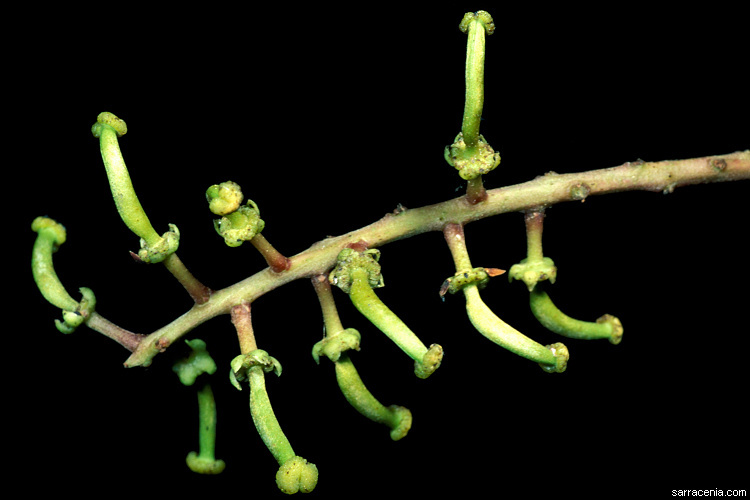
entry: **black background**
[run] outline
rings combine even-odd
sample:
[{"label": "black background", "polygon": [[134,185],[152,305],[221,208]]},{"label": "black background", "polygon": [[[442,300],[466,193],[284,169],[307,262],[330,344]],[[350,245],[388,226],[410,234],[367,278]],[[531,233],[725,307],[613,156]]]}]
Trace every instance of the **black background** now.
[{"label": "black background", "polygon": [[[740,13],[718,9],[659,12],[632,4],[609,12],[585,9],[446,4],[432,12],[376,9],[233,9],[91,13],[84,24],[71,12],[48,13],[49,28],[33,23],[11,51],[17,58],[9,104],[24,110],[6,136],[14,228],[8,270],[25,267],[34,237],[28,226],[36,215],[49,215],[67,226],[69,240],[54,257],[59,277],[71,292],[84,285],[95,290],[100,314],[131,331],[148,334],[189,309],[191,300],[163,268],[135,264],[127,253],[139,243],[117,218],[91,128],[99,111],[111,111],[127,121],[129,132],[120,142],[139,197],[158,232],[174,222],[183,234],[178,254],[196,276],[217,290],[265,267],[251,245],[230,249],[215,235],[203,195],[209,185],[232,178],[260,207],[267,239],[290,256],[327,236],[342,234],[375,221],[398,206],[416,207],[459,196],[461,179],[443,160],[443,149],[461,128],[466,37],[457,28],[464,12],[484,8],[494,16],[498,31],[487,40],[486,100],[481,132],[502,156],[501,166],[485,179],[488,188],[524,182],[549,171],[564,173],[614,166],[641,158],[650,161],[729,153],[748,148],[747,41],[740,38]],[[743,406],[746,399],[746,182],[679,188],[673,193],[620,193],[551,207],[547,214],[543,247],[560,271],[550,295],[570,316],[592,320],[607,312],[620,317],[626,329],[622,344],[566,340],[572,356],[566,373],[554,376],[490,343],[470,327],[460,296],[438,299],[439,284],[453,272],[451,257],[439,233],[426,234],[381,248],[386,287],[377,293],[426,342],[445,347],[444,365],[428,380],[415,379],[409,359],[361,317],[337,290],[336,297],[344,324],[363,333],[362,350],[352,356],[366,384],[383,403],[410,407],[415,423],[406,439],[392,443],[387,430],[360,417],[339,394],[330,361],[315,365],[309,351],[322,336],[322,320],[313,288],[304,279],[272,292],[252,305],[257,342],[283,363],[284,375],[267,383],[278,419],[298,454],[319,465],[320,481],[311,497],[334,498],[370,494],[503,493],[509,491],[607,496],[613,491],[655,491],[662,495],[681,488],[747,488],[741,454],[748,444]],[[146,368],[124,369],[125,349],[85,328],[63,337],[52,325],[60,313],[42,299],[26,271],[14,274],[5,313],[18,317],[18,287],[23,322],[6,323],[7,397],[4,412],[22,439],[11,475],[31,491],[194,494],[205,488],[223,496],[281,497],[273,481],[277,465],[254,431],[247,406],[248,392],[232,389],[225,374],[238,349],[228,318],[215,318],[189,335],[205,339],[220,368],[212,380],[219,406],[217,455],[229,464],[221,477],[197,477],[184,466],[184,455],[198,447],[194,389],[181,386],[169,367],[187,350],[177,344]],[[467,225],[467,241],[473,264],[507,269],[526,255],[522,214],[507,214]],[[559,341],[530,316],[525,287],[500,277],[483,292],[483,299],[506,321],[541,343]]]}]

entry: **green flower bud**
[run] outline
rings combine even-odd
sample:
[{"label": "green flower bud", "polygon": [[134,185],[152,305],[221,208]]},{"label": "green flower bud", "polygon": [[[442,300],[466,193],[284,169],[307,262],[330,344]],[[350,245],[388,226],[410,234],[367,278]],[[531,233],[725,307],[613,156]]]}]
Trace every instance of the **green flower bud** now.
[{"label": "green flower bud", "polygon": [[216,185],[212,185],[206,192],[206,197],[209,204],[209,208],[212,213],[223,216],[235,211],[239,209],[244,198],[240,186],[232,181],[228,181]]},{"label": "green flower bud", "polygon": [[243,206],[219,219],[214,221],[215,228],[218,234],[224,238],[226,244],[231,247],[236,247],[241,245],[245,241],[249,241],[262,231],[265,225],[264,221],[260,218],[258,206],[251,200],[248,200],[247,205]]}]

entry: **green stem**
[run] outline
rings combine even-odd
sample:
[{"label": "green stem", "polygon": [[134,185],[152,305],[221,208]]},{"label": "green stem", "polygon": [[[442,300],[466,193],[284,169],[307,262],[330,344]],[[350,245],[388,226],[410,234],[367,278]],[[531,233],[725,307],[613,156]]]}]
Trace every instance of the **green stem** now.
[{"label": "green stem", "polygon": [[334,336],[344,330],[335,302],[327,275],[323,274],[311,278],[311,280],[320,304],[324,322],[325,333],[326,337]]},{"label": "green stem", "polygon": [[390,436],[395,441],[405,437],[411,427],[412,416],[409,410],[401,406],[394,405],[386,407],[375,398],[365,386],[347,353],[342,353],[335,365],[337,381],[342,392],[349,403],[361,414],[374,422],[383,424],[391,429]]},{"label": "green stem", "polygon": [[75,311],[80,304],[70,296],[62,284],[57,275],[54,267],[52,255],[66,240],[66,232],[63,226],[51,219],[44,217],[37,217],[32,224],[32,230],[38,233],[32,249],[32,258],[31,262],[33,277],[44,298],[53,305],[65,311]]},{"label": "green stem", "polygon": [[586,322],[569,317],[557,308],[546,292],[545,293],[538,284],[530,293],[530,306],[534,315],[541,324],[551,331],[569,338],[584,339],[609,339],[611,343],[617,344],[622,340],[623,328],[619,319],[609,314],[604,315],[595,322]]},{"label": "green stem", "polygon": [[[384,424],[391,429],[391,436],[392,440],[398,440],[406,436],[411,426],[412,417],[409,410],[400,406],[385,407],[368,391],[346,351],[350,348],[351,342],[337,342],[342,336],[346,335],[337,310],[335,304],[328,277],[323,275],[312,278],[312,282],[318,297],[323,314],[326,333],[326,338],[323,342],[334,342],[337,347],[329,352],[324,348],[320,350],[335,363],[335,370],[338,384],[343,394],[347,400],[358,412],[374,422]],[[314,356],[319,356],[314,349]]]},{"label": "green stem", "polygon": [[250,408],[253,421],[261,438],[269,450],[280,465],[295,456],[291,444],[283,432],[274,412],[267,392],[263,367],[259,366],[252,366],[247,371],[250,387]]},{"label": "green stem", "polygon": [[315,488],[318,478],[318,471],[316,466],[295,454],[289,441],[283,432],[275,415],[268,396],[265,383],[265,374],[262,366],[252,366],[247,371],[250,387],[250,408],[253,421],[261,438],[280,466],[276,476],[277,485],[282,492],[289,494],[299,492],[310,492]]},{"label": "green stem", "polygon": [[136,350],[144,336],[131,332],[120,327],[103,317],[98,312],[93,312],[85,323],[88,327],[114,340],[127,349],[132,352]]},{"label": "green stem", "polygon": [[353,269],[351,273],[351,289],[349,295],[356,308],[371,322],[387,336],[410,357],[415,361],[415,374],[420,378],[426,378],[438,368],[442,358],[442,348],[435,343],[428,349],[406,324],[381,301],[370,285],[367,271],[363,269]]},{"label": "green stem", "polygon": [[[546,347],[530,339],[506,323],[493,313],[481,298],[476,284],[469,284],[462,289],[466,300],[466,309],[470,322],[485,337],[504,348],[521,356],[536,362],[547,368],[564,367],[563,360],[558,358],[550,347]],[[457,224],[447,224],[444,230],[444,234],[456,266],[456,273],[470,272],[472,266],[467,250],[463,228]]]},{"label": "green stem", "polygon": [[352,284],[350,294],[350,298],[357,309],[371,322],[402,349],[410,357],[416,361],[421,361],[428,349],[406,324],[381,301],[368,282],[367,272],[363,270],[353,270],[352,275]]},{"label": "green stem", "polygon": [[463,289],[466,300],[466,308],[470,321],[480,333],[495,343],[521,356],[541,364],[552,366],[556,365],[556,359],[550,349],[530,339],[497,317],[482,300],[476,285],[469,285]]},{"label": "green stem", "polygon": [[569,338],[586,339],[608,338],[614,345],[621,341],[623,333],[623,328],[619,319],[608,314],[601,317],[595,322],[586,322],[571,318],[558,309],[546,292],[542,291],[540,282],[548,280],[553,284],[556,279],[557,271],[551,259],[544,257],[542,246],[542,238],[545,214],[543,207],[526,211],[525,218],[527,241],[527,258],[520,263],[512,267],[510,274],[511,279],[521,279],[526,283],[530,293],[530,306],[533,314],[543,326],[552,331]]},{"label": "green stem", "polygon": [[463,31],[468,31],[468,37],[465,73],[466,89],[466,95],[462,126],[463,138],[466,144],[467,151],[473,154],[477,149],[479,138],[479,131],[484,99],[484,73],[485,51],[485,32],[493,33],[494,27],[491,19],[487,13],[482,11],[476,14],[470,13],[465,16],[460,26]]},{"label": "green stem", "polygon": [[477,177],[473,178],[467,180],[467,201],[471,204],[476,204],[485,201],[487,198],[487,193],[485,188],[484,188],[482,175],[478,175]]},{"label": "green stem", "polygon": [[525,219],[527,235],[527,261],[532,262],[539,262],[543,261],[542,241],[543,225],[545,214],[543,209],[533,209],[525,212]]},{"label": "green stem", "polygon": [[213,458],[215,449],[216,431],[216,424],[217,414],[214,396],[210,384],[204,383],[202,387],[197,391],[197,395],[199,406],[199,449],[201,455],[209,455]]},{"label": "green stem", "polygon": [[127,132],[125,122],[111,113],[103,112],[97,118],[97,122],[92,128],[93,135],[99,138],[101,154],[106,171],[115,205],[123,221],[130,230],[146,241],[147,245],[154,246],[161,240],[161,236],[154,230],[136,194],[121,152],[117,138]]},{"label": "green stem", "polygon": [[[359,241],[367,241],[370,248],[381,247],[392,242],[432,231],[443,231],[446,223],[465,224],[504,213],[517,212],[544,205],[548,206],[567,201],[581,201],[580,188],[585,185],[587,196],[637,190],[660,192],[667,186],[671,188],[693,184],[750,179],[750,150],[731,154],[680,160],[626,164],[617,167],[570,174],[549,174],[521,184],[488,190],[488,199],[483,203],[471,205],[464,196],[433,205],[405,210],[397,215],[388,215],[369,225],[341,236],[328,238],[313,245],[308,249],[290,258],[292,263],[289,270],[283,273],[275,273],[267,268],[224,289],[215,291],[207,303],[194,307],[170,323],[148,335],[124,364],[129,367],[150,365],[153,358],[182,336],[207,320],[222,314],[228,314],[233,306],[244,301],[252,302],[267,293],[297,279],[317,276],[334,267],[341,250]],[[712,166],[721,164],[721,169]]]},{"label": "green stem", "polygon": [[206,286],[197,279],[193,275],[179,258],[176,253],[171,253],[163,262],[165,267],[184,287],[196,304],[203,304],[208,301],[212,292],[210,288]]},{"label": "green stem", "polygon": [[97,118],[97,122],[92,128],[93,135],[99,138],[101,154],[115,205],[122,220],[130,230],[142,239],[142,249],[137,255],[139,259],[148,262],[163,262],[165,266],[184,287],[197,304],[205,304],[212,291],[196,279],[174,253],[179,243],[179,232],[175,226],[170,224],[170,231],[161,236],[156,232],[146,214],[136,194],[126,165],[119,146],[118,137],[123,135],[128,131],[125,122],[111,113],[103,112]]},{"label": "green stem", "polygon": [[271,269],[277,273],[288,270],[291,264],[290,260],[282,254],[274,247],[270,243],[262,234],[257,234],[249,241],[262,255]]},{"label": "green stem", "polygon": [[232,322],[236,329],[240,346],[240,350],[241,354],[247,354],[258,349],[254,334],[254,330],[252,326],[251,305],[249,302],[244,302],[232,308],[230,313]]},{"label": "green stem", "polygon": [[192,452],[187,456],[186,461],[190,469],[197,473],[206,474],[219,474],[225,469],[225,462],[222,460],[215,460],[215,453],[216,427],[217,416],[215,400],[210,384],[204,383],[197,393],[199,412],[199,453]]}]

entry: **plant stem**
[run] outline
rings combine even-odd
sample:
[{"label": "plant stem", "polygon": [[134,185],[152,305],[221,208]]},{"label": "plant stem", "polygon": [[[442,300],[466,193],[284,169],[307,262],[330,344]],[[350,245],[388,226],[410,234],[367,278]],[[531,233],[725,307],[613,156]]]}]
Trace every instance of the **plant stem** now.
[{"label": "plant stem", "polygon": [[465,73],[466,89],[466,95],[462,126],[463,138],[466,144],[467,152],[475,153],[478,145],[479,131],[484,99],[484,72],[485,50],[485,22],[477,15],[468,23],[468,35]]},{"label": "plant stem", "polygon": [[469,203],[473,205],[485,201],[487,198],[487,193],[485,188],[483,184],[483,180],[482,175],[477,176],[477,177],[467,180],[467,191],[466,196]]},{"label": "plant stem", "polygon": [[201,388],[197,391],[197,395],[199,406],[199,455],[210,454],[213,458],[215,449],[216,435],[216,421],[217,417],[216,406],[213,393],[210,384],[204,383]]},{"label": "plant stem", "polygon": [[547,294],[537,285],[530,293],[530,306],[534,315],[541,324],[551,331],[569,338],[584,339],[609,339],[611,343],[617,344],[621,341],[623,334],[623,328],[619,319],[609,314],[603,316],[595,322],[588,322],[574,319],[560,311]]},{"label": "plant stem", "polygon": [[208,301],[212,290],[197,280],[175,253],[172,253],[162,262],[167,269],[184,287],[196,304],[202,304]]},{"label": "plant stem", "polygon": [[543,209],[539,210],[529,210],[525,212],[525,219],[527,235],[527,259],[529,262],[534,261],[543,261],[542,241],[543,223],[545,215]]},{"label": "plant stem", "polygon": [[88,327],[114,340],[127,349],[132,352],[136,350],[144,336],[140,334],[133,333],[118,326],[106,319],[96,312],[93,312],[89,317],[86,323]]},{"label": "plant stem", "polygon": [[253,421],[259,434],[269,450],[280,465],[291,459],[295,456],[292,446],[281,429],[272,407],[267,393],[263,368],[259,366],[251,366],[248,371],[248,376],[250,388],[250,408]]},{"label": "plant stem", "polygon": [[337,380],[342,393],[350,404],[361,414],[374,422],[386,425],[391,431],[391,438],[395,441],[406,436],[411,427],[412,416],[409,410],[401,406],[394,405],[387,407],[380,403],[365,386],[347,353],[342,353],[340,357],[335,363],[335,368]]},{"label": "plant stem", "polygon": [[154,230],[134,190],[131,179],[120,149],[117,137],[124,134],[126,130],[116,130],[112,125],[119,123],[123,128],[125,123],[110,113],[101,113],[97,118],[97,122],[92,129],[94,135],[100,139],[100,151],[106,171],[115,205],[123,221],[132,232],[144,239],[149,246],[155,245],[161,240],[161,236]]},{"label": "plant stem", "polygon": [[207,303],[193,308],[167,325],[157,330],[144,339],[124,364],[129,367],[150,365],[152,358],[186,333],[207,320],[221,314],[228,314],[232,307],[243,302],[252,302],[259,297],[285,284],[300,278],[309,278],[326,272],[334,266],[341,250],[358,241],[367,241],[370,248],[380,247],[394,241],[431,231],[442,231],[447,223],[463,224],[508,212],[516,212],[567,201],[580,201],[582,192],[587,196],[637,190],[660,192],[685,185],[750,179],[750,150],[726,155],[657,162],[627,163],[617,167],[570,174],[549,174],[524,183],[487,191],[487,201],[472,206],[463,196],[437,204],[404,211],[397,215],[389,214],[374,223],[344,235],[323,240],[291,258],[291,268],[283,273],[275,273],[268,268],[224,289],[215,291]]},{"label": "plant stem", "polygon": [[247,354],[258,349],[254,334],[254,331],[252,326],[251,309],[250,303],[244,302],[231,308],[231,320],[237,331],[241,354]]},{"label": "plant stem", "polygon": [[[557,363],[555,357],[550,349],[532,340],[503,321],[482,301],[477,284],[469,284],[462,289],[466,300],[466,310],[471,323],[481,334],[493,342],[521,356],[547,366],[553,366]],[[444,235],[456,265],[457,273],[470,271],[472,267],[466,245],[463,229],[459,224],[447,224],[444,230]]]},{"label": "plant stem", "polygon": [[290,260],[275,249],[262,234],[257,234],[249,241],[262,255],[271,269],[275,272],[279,273],[283,271],[288,270],[291,264]]}]

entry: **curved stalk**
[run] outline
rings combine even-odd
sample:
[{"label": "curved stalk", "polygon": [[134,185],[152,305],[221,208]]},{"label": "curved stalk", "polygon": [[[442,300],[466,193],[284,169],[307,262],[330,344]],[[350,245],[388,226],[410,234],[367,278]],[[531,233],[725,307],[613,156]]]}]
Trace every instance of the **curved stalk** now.
[{"label": "curved stalk", "polygon": [[392,440],[397,441],[406,436],[411,427],[412,421],[412,413],[406,408],[401,406],[393,405],[386,407],[375,398],[365,386],[347,353],[342,353],[335,363],[335,368],[337,380],[342,393],[350,404],[361,414],[374,422],[383,424],[391,429],[390,435]]},{"label": "curved stalk", "polygon": [[530,304],[533,314],[541,324],[554,333],[570,338],[583,339],[607,339],[614,344],[618,344],[622,339],[624,330],[619,319],[609,314],[604,315],[595,322],[588,322],[575,319],[560,311],[547,294],[537,285],[530,293]]},{"label": "curved stalk", "polygon": [[470,321],[480,333],[497,344],[521,356],[541,364],[554,367],[557,363],[555,354],[548,348],[532,340],[503,321],[484,303],[480,296],[476,285],[470,285],[463,289],[466,300],[466,308]]},{"label": "curved stalk", "polygon": [[299,492],[311,492],[315,487],[318,480],[318,471],[315,465],[296,455],[289,441],[281,429],[270,402],[265,385],[265,375],[263,367],[258,364],[249,368],[247,372],[250,386],[250,408],[253,421],[260,436],[280,466],[276,476],[277,485],[282,492],[289,494]]}]

